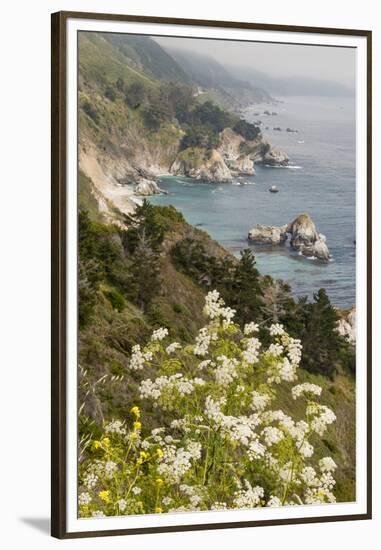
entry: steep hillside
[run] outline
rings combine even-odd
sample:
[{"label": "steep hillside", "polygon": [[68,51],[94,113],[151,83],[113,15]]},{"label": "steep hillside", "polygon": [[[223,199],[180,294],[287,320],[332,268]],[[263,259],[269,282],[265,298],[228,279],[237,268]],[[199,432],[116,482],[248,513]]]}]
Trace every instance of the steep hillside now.
[{"label": "steep hillside", "polygon": [[[186,345],[192,342],[199,329],[205,324],[203,309],[206,291],[215,287],[235,309],[238,322],[242,324],[251,320],[267,325],[275,320],[281,320],[292,334],[303,334],[299,327],[307,322],[300,319],[301,312],[284,285],[278,301],[272,297],[277,284],[268,277],[262,278],[258,273],[250,255],[246,254],[238,261],[204,232],[189,225],[173,207],[154,207],[145,203],[131,220],[127,231],[92,220],[83,210],[80,217],[80,334],[79,338],[80,368],[81,438],[99,434],[103,421],[128,417],[132,403],[143,407],[138,390],[139,375],[128,369],[132,347],[138,344],[144,346],[155,328],[167,327],[172,340]],[[323,372],[309,372],[303,368],[299,368],[299,381],[317,384],[323,388],[324,402],[336,413],[337,421],[315,445],[316,456],[331,455],[338,465],[336,495],[339,500],[350,500],[354,499],[355,449],[355,436],[353,419],[355,414],[355,387],[353,378],[341,365],[335,377],[328,376]],[[279,397],[275,406],[297,418],[303,415],[302,404],[290,397],[290,383],[279,388]],[[153,410],[144,412],[147,429],[165,420]],[[325,338],[319,346],[323,368],[333,341]],[[309,349],[307,339],[304,352],[308,359]],[[261,338],[266,343],[266,332],[261,330]]]}]

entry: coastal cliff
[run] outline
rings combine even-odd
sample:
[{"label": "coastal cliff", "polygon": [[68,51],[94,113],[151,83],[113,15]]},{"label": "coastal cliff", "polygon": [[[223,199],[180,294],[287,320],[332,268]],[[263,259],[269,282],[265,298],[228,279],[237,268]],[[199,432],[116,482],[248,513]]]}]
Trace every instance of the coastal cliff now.
[{"label": "coastal cliff", "polygon": [[[84,176],[91,180],[93,197],[99,204],[99,212],[107,219],[113,219],[118,213],[127,214],[134,210],[139,197],[161,192],[157,179],[162,174],[184,175],[202,181],[213,183],[231,182],[235,176],[255,174],[255,162],[281,165],[288,162],[287,155],[278,153],[264,140],[259,127],[240,119],[238,115],[209,100],[205,101],[198,94],[189,76],[159,45],[148,39],[139,41],[138,48],[132,39],[127,37],[114,38],[101,34],[81,33],[79,41],[80,58],[79,77],[79,167]],[[149,50],[151,62],[142,53],[145,47]],[[154,60],[162,66],[159,77]]]}]

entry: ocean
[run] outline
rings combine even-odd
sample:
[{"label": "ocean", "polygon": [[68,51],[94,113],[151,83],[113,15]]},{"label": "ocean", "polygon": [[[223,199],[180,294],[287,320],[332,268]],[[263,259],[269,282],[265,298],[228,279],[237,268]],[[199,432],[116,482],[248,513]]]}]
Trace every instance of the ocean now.
[{"label": "ocean", "polygon": [[[250,247],[255,254],[258,268],[260,272],[288,282],[296,296],[311,295],[320,288],[326,289],[333,304],[344,309],[355,304],[356,240],[355,219],[356,164],[355,159],[355,99],[350,97],[286,97],[277,105],[255,105],[245,110],[244,116],[250,123],[261,119],[263,136],[274,146],[286,152],[290,158],[290,166],[283,168],[256,165],[256,175],[229,183],[213,184],[195,181],[184,177],[160,177],[160,186],[168,191],[168,195],[149,197],[153,204],[173,204],[184,216],[188,222],[203,229],[237,256],[242,249]],[[315,223],[318,231],[326,236],[332,259],[328,264],[293,254],[285,247],[266,247],[250,244],[247,240],[248,231],[257,224],[283,225],[302,212],[307,212]],[[276,195],[267,191],[273,184],[280,190]],[[284,131],[287,127],[298,131],[294,133]],[[265,110],[278,114],[264,116]],[[283,131],[273,130],[279,126]]]}]

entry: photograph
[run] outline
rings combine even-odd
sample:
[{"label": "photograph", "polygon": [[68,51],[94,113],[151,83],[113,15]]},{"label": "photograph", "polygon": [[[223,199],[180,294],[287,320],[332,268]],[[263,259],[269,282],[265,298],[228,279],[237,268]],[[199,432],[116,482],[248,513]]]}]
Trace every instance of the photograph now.
[{"label": "photograph", "polygon": [[355,497],[356,265],[355,160],[355,51],[347,48],[251,43],[91,32],[80,32],[78,62],[79,174],[79,455],[79,517],[289,506],[354,501]]},{"label": "photograph", "polygon": [[66,355],[58,355],[57,392],[66,408],[61,411],[66,423],[57,425],[63,447],[55,448],[62,470],[56,473],[66,488],[57,502],[68,533],[208,528],[311,520],[362,519],[369,513],[369,361],[366,335],[370,320],[368,263],[369,205],[367,38],[362,31],[315,32],[310,29],[277,29],[211,22],[124,18],[68,13],[58,35],[64,37],[59,58],[66,80],[59,80],[66,142],[61,142],[61,183],[55,203],[62,220],[54,227],[66,253],[58,267],[66,293],[59,295],[65,316],[58,321],[58,341]]}]

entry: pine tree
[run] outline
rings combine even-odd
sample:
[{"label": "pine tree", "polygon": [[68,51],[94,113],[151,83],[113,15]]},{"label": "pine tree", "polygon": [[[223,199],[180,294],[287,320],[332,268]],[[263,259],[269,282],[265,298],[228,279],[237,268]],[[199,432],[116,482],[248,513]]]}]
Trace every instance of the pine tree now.
[{"label": "pine tree", "polygon": [[246,249],[241,252],[241,259],[236,265],[232,274],[232,279],[228,296],[223,296],[227,303],[230,303],[233,308],[237,310],[237,317],[242,325],[253,320],[259,320],[261,313],[262,292],[259,280],[259,273],[255,266],[255,257],[250,249]]},{"label": "pine tree", "polygon": [[331,304],[325,290],[321,288],[314,296],[314,302],[306,305],[306,313],[305,326],[302,334],[303,354],[302,365],[305,369],[310,371],[324,374],[330,377],[334,375],[338,367],[343,340],[336,330],[338,318],[338,314]]}]

